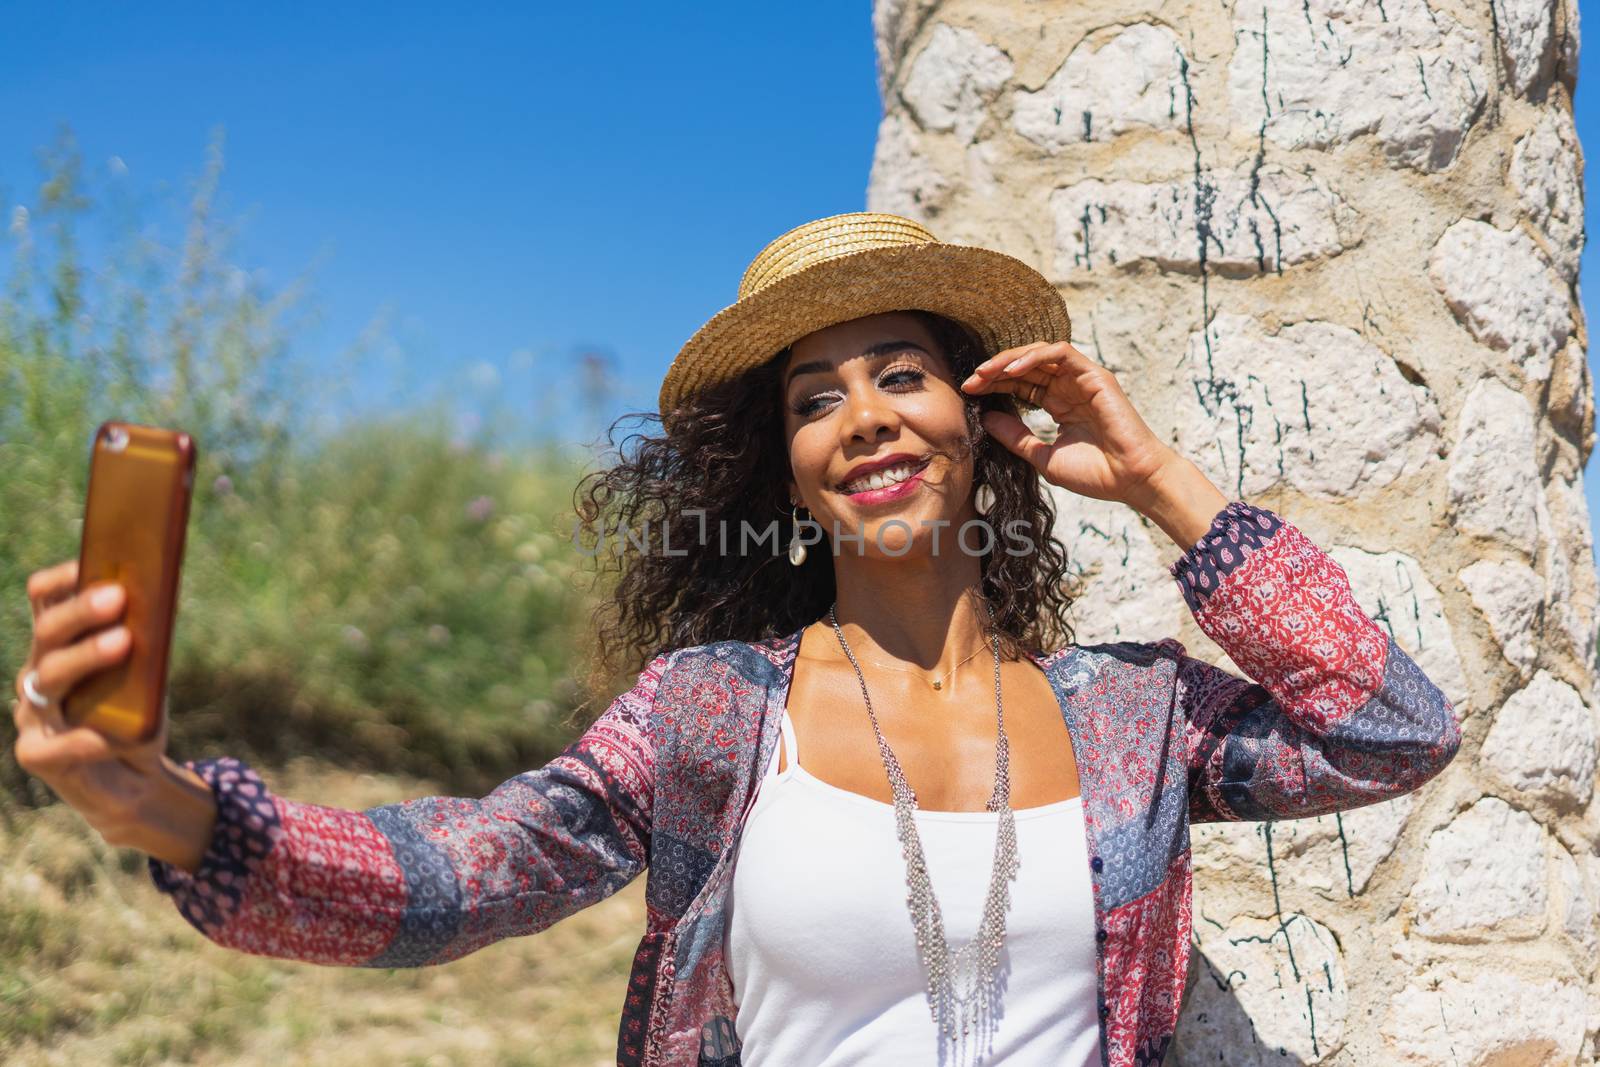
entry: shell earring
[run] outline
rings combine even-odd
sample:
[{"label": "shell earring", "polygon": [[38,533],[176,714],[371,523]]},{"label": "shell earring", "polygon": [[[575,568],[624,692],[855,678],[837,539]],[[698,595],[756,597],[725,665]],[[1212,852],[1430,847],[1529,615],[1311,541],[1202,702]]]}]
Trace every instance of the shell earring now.
[{"label": "shell earring", "polygon": [[788,557],[791,565],[798,567],[804,563],[807,557],[807,548],[804,542],[800,539],[799,532],[798,505],[793,505],[791,511],[791,515],[794,526],[790,545],[788,551]]},{"label": "shell earring", "polygon": [[988,515],[995,505],[995,492],[987,482],[979,484],[974,495],[974,505],[979,514]]}]

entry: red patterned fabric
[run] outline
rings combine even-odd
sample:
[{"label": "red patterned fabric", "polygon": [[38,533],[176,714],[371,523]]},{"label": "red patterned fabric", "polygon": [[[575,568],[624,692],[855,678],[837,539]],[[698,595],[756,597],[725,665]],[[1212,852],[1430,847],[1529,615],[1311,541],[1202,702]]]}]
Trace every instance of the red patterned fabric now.
[{"label": "red patterned fabric", "polygon": [[1176,1019],[1187,973],[1189,936],[1192,915],[1190,894],[1167,891],[1166,886],[1183,886],[1190,882],[1189,852],[1185,851],[1169,865],[1161,889],[1111,910],[1103,921],[1107,936],[1103,969],[1114,978],[1114,995],[1107,998],[1108,1014],[1102,1043],[1113,1050],[1131,1050],[1154,1034],[1167,1035]]},{"label": "red patterned fabric", "polygon": [[[421,966],[448,962],[502,938],[537,932],[646,874],[647,928],[634,961],[618,1029],[618,1063],[624,1067],[735,1067],[740,1061],[731,985],[722,951],[725,905],[739,833],[777,739],[801,632],[762,640],[717,642],[657,655],[586,733],[546,766],[513,777],[482,798],[428,797],[355,812],[275,797],[248,765],[230,758],[190,761],[218,798],[218,820],[209,849],[194,875],[150,859],[151,878],[206,938],[242,951],[321,964],[374,967]],[[1188,961],[1192,917],[1189,827],[1194,822],[1298,818],[1367,805],[1419,788],[1451,761],[1461,740],[1451,703],[1353,599],[1344,570],[1291,524],[1266,509],[1234,500],[1171,570],[1200,627],[1251,677],[1244,678],[1189,656],[1177,639],[1066,647],[1029,656],[1048,678],[1071,736],[1079,770],[1096,914],[1102,1051],[1104,1067],[1155,1067],[1166,1057],[1178,1019]]]}]

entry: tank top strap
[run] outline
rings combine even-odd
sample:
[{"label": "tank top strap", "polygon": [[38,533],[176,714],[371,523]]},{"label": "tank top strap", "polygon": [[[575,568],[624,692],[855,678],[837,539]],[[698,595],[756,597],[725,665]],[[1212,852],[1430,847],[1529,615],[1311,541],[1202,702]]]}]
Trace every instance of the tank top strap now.
[{"label": "tank top strap", "polygon": [[780,722],[780,728],[785,754],[784,766],[779,773],[784,776],[789,775],[797,765],[797,746],[792,721],[786,708]]}]

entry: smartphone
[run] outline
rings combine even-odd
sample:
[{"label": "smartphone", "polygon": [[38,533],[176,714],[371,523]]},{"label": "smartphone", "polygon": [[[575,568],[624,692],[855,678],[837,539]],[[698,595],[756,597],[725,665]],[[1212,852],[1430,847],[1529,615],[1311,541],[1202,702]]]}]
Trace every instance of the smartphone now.
[{"label": "smartphone", "polygon": [[110,736],[134,743],[150,740],[159,733],[165,711],[168,660],[175,621],[180,573],[193,486],[196,452],[192,438],[185,432],[108,420],[97,429],[92,446],[76,588],[79,593],[101,582],[116,581],[124,587],[126,598],[122,621],[131,635],[131,648],[118,664],[90,675],[63,699],[63,718],[71,725],[90,725]]}]

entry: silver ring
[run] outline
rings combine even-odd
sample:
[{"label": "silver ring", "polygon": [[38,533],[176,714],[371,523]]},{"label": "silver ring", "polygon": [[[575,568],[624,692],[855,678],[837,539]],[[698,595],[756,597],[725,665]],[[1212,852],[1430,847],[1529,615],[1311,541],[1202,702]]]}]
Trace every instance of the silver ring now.
[{"label": "silver ring", "polygon": [[39,671],[35,668],[28,671],[22,679],[22,686],[27,699],[37,708],[43,709],[51,706],[51,700],[40,693],[36,686]]}]

